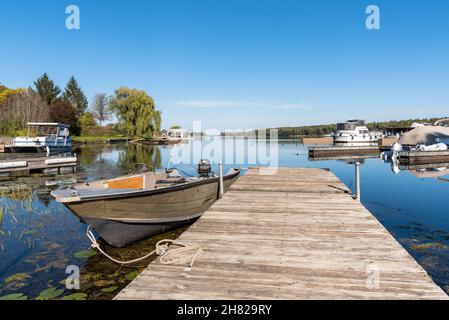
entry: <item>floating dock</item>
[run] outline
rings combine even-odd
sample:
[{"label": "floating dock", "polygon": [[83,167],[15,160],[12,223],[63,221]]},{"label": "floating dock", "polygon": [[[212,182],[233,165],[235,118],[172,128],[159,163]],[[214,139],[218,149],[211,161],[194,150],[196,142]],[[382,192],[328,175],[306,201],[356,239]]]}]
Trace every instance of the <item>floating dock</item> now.
[{"label": "floating dock", "polygon": [[309,147],[309,157],[312,158],[332,157],[343,156],[349,156],[372,155],[378,155],[384,149],[376,145],[374,146],[329,146]]},{"label": "floating dock", "polygon": [[31,172],[42,172],[48,170],[56,170],[60,171],[62,168],[75,170],[77,165],[77,157],[75,156],[66,157],[58,156],[51,156],[47,157],[40,157],[18,158],[13,158],[6,160],[0,160],[0,174],[5,175],[12,175],[20,173],[21,174],[23,173],[28,174]]},{"label": "floating dock", "polygon": [[445,163],[449,162],[449,151],[403,151],[399,153],[399,163],[409,165],[426,164]]},{"label": "floating dock", "polygon": [[431,279],[424,270],[361,203],[353,199],[347,187],[333,173],[323,169],[279,169],[275,172],[252,168],[232,186],[228,192],[178,238],[182,242],[201,246],[204,252],[197,257],[192,268],[187,268],[185,263],[164,266],[157,258],[133,281],[117,295],[115,299],[349,299],[448,299],[447,295]]},{"label": "floating dock", "polygon": [[140,141],[139,142],[139,143],[149,145],[170,145],[177,144],[182,142],[182,140],[165,139],[159,138],[155,138],[157,139],[148,139]]},{"label": "floating dock", "polygon": [[369,154],[365,155],[348,155],[330,156],[310,157],[309,156],[309,161],[322,161],[333,160],[350,162],[354,162],[358,161],[362,162],[365,160],[370,159],[379,158],[379,154]]},{"label": "floating dock", "polygon": [[127,138],[116,138],[114,139],[107,139],[107,143],[110,144],[127,143],[131,140]]},{"label": "floating dock", "polygon": [[333,143],[333,137],[304,137],[302,140],[303,144],[308,145],[332,145]]}]

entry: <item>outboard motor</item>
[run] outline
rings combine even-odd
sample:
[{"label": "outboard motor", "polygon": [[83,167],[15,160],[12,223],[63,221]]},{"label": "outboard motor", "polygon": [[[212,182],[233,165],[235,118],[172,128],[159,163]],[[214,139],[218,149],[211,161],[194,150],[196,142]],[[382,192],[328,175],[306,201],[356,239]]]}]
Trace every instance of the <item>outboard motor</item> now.
[{"label": "outboard motor", "polygon": [[206,159],[201,159],[199,163],[198,164],[198,170],[197,170],[200,177],[209,177],[212,171],[210,161]]}]

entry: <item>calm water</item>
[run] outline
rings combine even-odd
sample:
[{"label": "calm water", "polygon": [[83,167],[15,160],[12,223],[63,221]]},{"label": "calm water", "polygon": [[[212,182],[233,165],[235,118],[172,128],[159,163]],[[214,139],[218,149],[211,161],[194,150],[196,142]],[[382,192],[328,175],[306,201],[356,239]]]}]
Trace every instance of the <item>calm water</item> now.
[{"label": "calm water", "polygon": [[[226,156],[226,167],[236,166],[265,165],[264,155],[258,156],[256,160],[245,152],[257,147],[264,152],[275,145],[250,141],[243,145],[244,152],[233,145],[242,142],[228,141],[221,151],[208,149],[208,144],[197,141],[193,144],[185,144],[172,147],[123,144],[117,145],[85,145],[76,149],[80,164],[77,173],[52,176],[34,175],[30,177],[0,182],[0,297],[11,294],[21,294],[29,299],[64,298],[110,299],[145,267],[149,261],[128,267],[118,266],[89,249],[90,243],[85,234],[86,228],[69,210],[52,200],[49,194],[52,189],[73,182],[108,178],[127,173],[137,163],[145,163],[157,171],[182,160],[185,164],[178,164],[177,168],[184,174],[191,175],[196,173],[190,163],[196,163],[200,149],[218,159]],[[444,200],[449,196],[449,183],[442,179],[417,177],[412,171],[404,171],[394,174],[390,165],[377,158],[364,160],[361,169],[362,202],[418,261],[439,285],[449,292],[449,218]],[[279,166],[292,167],[313,167],[330,168],[349,188],[354,189],[354,166],[344,161],[309,161],[306,147],[296,142],[286,141],[278,144],[277,149]],[[117,249],[101,244],[110,254],[121,259],[130,259],[140,256],[153,249],[156,242],[162,238],[176,238],[183,230],[178,230],[136,244],[125,249]],[[77,265],[80,269],[81,290],[73,291],[65,289],[66,269],[67,265]],[[82,294],[68,296],[74,293]]]}]

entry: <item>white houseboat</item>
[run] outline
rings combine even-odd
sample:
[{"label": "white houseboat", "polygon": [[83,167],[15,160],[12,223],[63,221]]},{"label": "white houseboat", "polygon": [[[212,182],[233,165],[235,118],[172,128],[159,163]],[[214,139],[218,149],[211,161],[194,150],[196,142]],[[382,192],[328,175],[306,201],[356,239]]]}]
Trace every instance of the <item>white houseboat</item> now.
[{"label": "white houseboat", "polygon": [[333,136],[334,141],[334,145],[339,146],[368,146],[377,145],[379,139],[381,139],[384,135],[380,132],[370,132],[366,125],[364,120],[350,120],[344,123],[337,123],[337,129]]},{"label": "white houseboat", "polygon": [[187,130],[180,128],[175,128],[177,129],[173,129],[163,130],[162,135],[163,139],[166,139],[172,141],[190,141],[191,139],[191,134]]},{"label": "white houseboat", "polygon": [[5,152],[29,153],[44,152],[48,154],[51,153],[59,153],[70,152],[72,149],[72,140],[70,136],[69,127],[71,126],[61,123],[37,123],[31,122],[27,124],[28,128],[26,137],[15,137],[11,144],[5,146]]}]

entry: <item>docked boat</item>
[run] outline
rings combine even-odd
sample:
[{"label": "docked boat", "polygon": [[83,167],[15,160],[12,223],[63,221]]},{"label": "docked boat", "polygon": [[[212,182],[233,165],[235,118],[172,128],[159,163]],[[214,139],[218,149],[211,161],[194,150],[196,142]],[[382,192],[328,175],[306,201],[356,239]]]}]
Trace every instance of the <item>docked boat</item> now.
[{"label": "docked boat", "polygon": [[[418,146],[427,146],[427,149],[440,149],[442,146],[442,144],[449,145],[449,127],[441,125],[443,124],[442,120],[438,120],[434,125],[420,126],[415,127],[414,129],[404,134],[399,137],[398,142],[402,147],[404,149],[412,149]],[[443,120],[449,121],[449,120],[445,119]],[[430,148],[429,146],[435,146]]]},{"label": "docked boat", "polygon": [[378,140],[382,138],[383,134],[380,132],[370,132],[366,125],[364,120],[350,120],[344,123],[337,123],[337,129],[333,136],[334,141],[334,145],[339,146],[372,146],[378,144]]},{"label": "docked boat", "polygon": [[31,122],[27,124],[28,128],[26,137],[15,137],[11,144],[5,146],[5,152],[22,153],[64,153],[72,151],[72,142],[69,131],[69,125],[58,123],[37,123]]},{"label": "docked boat", "polygon": [[[67,207],[85,223],[91,225],[106,242],[116,247],[122,247],[134,242],[147,238],[190,223],[201,216],[219,197],[220,189],[220,177],[211,172],[210,163],[202,161],[198,167],[199,176],[193,177],[183,177],[174,169],[160,173],[148,172],[137,173],[112,179],[75,185],[55,190],[50,194],[57,200]],[[239,176],[241,169],[232,169],[226,174],[222,176],[224,193]]]}]

